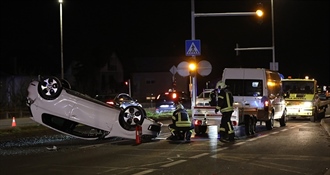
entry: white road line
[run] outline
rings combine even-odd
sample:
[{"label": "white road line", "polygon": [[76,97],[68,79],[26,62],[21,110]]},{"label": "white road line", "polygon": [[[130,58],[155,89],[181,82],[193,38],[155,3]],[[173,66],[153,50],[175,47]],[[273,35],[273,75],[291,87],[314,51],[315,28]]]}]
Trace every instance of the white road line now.
[{"label": "white road line", "polygon": [[275,135],[273,134],[278,134],[280,132],[278,131],[274,132],[269,134]]},{"label": "white road line", "polygon": [[154,139],[158,140],[166,140],[168,138],[162,137],[158,137]]},{"label": "white road line", "polygon": [[227,147],[222,147],[224,148],[219,148],[215,150],[217,151],[221,151],[229,148]]},{"label": "white road line", "polygon": [[268,134],[266,135],[257,136],[260,138],[263,138],[269,136]]},{"label": "white road line", "polygon": [[199,154],[188,158],[196,159],[194,158],[199,158],[203,156],[209,155],[211,153],[203,153]]},{"label": "white road line", "polygon": [[88,148],[99,147],[104,145],[106,144],[93,144],[95,145],[91,145],[79,147],[79,149],[84,149]]},{"label": "white road line", "polygon": [[284,130],[280,130],[283,131],[287,131],[289,129],[282,129]]},{"label": "white road line", "polygon": [[248,141],[251,142],[249,141],[254,141],[258,139],[259,139],[259,137],[255,137],[247,140]]},{"label": "white road line", "polygon": [[188,160],[177,160],[179,161],[170,162],[172,163],[165,164],[159,167],[168,167],[176,165],[187,161]]},{"label": "white road line", "polygon": [[133,174],[131,175],[142,175],[150,173],[155,171],[155,169],[150,169],[146,170]]},{"label": "white road line", "polygon": [[235,145],[241,145],[247,142],[239,142],[234,144]]}]

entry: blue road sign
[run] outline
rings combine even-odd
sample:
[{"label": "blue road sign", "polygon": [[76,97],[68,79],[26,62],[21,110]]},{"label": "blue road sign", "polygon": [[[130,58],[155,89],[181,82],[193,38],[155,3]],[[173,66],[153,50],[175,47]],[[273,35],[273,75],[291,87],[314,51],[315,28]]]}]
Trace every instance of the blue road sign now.
[{"label": "blue road sign", "polygon": [[186,40],[185,44],[185,48],[186,56],[197,56],[201,55],[201,45],[200,40]]}]

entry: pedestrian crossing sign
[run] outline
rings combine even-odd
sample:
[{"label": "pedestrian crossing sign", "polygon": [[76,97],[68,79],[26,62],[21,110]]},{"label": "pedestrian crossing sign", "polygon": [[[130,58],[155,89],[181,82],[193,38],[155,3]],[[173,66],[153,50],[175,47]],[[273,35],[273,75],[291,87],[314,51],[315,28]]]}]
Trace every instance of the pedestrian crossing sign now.
[{"label": "pedestrian crossing sign", "polygon": [[185,46],[186,56],[197,56],[201,55],[201,47],[200,40],[186,40]]}]

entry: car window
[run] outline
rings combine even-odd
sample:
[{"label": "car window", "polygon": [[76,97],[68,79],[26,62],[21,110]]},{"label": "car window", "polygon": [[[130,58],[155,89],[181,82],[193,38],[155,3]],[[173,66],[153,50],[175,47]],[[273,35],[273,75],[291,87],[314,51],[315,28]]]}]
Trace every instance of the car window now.
[{"label": "car window", "polygon": [[228,86],[234,96],[262,96],[263,92],[263,87],[262,80],[251,80],[243,79],[245,80],[233,79],[227,79],[225,82]]},{"label": "car window", "polygon": [[134,101],[134,99],[128,95],[126,94],[121,94],[117,96],[116,101],[122,102],[123,101]]},{"label": "car window", "polygon": [[202,92],[198,97],[199,98],[209,98],[210,94],[210,92],[208,91],[204,91],[206,92]]},{"label": "car window", "polygon": [[[164,93],[160,95],[158,99],[163,100],[169,100],[173,99],[173,93]],[[174,97],[175,99],[175,94]]]}]

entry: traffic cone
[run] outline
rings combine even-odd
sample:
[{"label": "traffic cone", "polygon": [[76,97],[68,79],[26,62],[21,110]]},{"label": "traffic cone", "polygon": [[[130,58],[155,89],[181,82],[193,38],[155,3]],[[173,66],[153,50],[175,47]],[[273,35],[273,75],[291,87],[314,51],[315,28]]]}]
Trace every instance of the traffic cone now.
[{"label": "traffic cone", "polygon": [[15,117],[13,117],[12,122],[12,127],[16,127],[16,124]]},{"label": "traffic cone", "polygon": [[142,131],[142,127],[140,125],[136,125],[136,144],[141,144],[141,139]]}]

